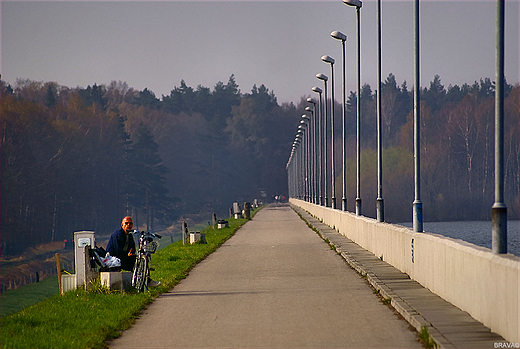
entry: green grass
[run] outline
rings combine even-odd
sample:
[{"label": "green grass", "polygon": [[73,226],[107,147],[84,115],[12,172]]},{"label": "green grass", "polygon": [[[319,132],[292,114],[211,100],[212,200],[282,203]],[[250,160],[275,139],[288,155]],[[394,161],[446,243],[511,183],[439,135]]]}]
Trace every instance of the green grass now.
[{"label": "green grass", "polygon": [[0,315],[1,317],[12,314],[23,309],[42,301],[54,295],[58,294],[59,291],[57,275],[45,278],[38,283],[32,283],[14,290],[7,291],[0,295]]},{"label": "green grass", "polygon": [[[151,266],[157,268],[151,275],[152,279],[161,281],[162,285],[145,293],[111,291],[96,282],[89,290],[78,289],[67,292],[64,296],[56,295],[16,313],[0,318],[0,348],[105,348],[109,340],[118,337],[121,330],[129,328],[144,307],[160,294],[167,291],[188,275],[189,271],[233,235],[247,220],[229,218],[229,228],[214,230],[210,227],[205,229],[207,244],[182,245],[182,241],[171,244],[159,251],[152,257]],[[2,298],[2,309],[5,304]],[[252,216],[258,211],[252,211]]]},{"label": "green grass", "polygon": [[419,337],[421,341],[425,346],[427,348],[437,348],[437,344],[435,340],[432,338],[431,338],[428,330],[426,326],[423,326],[419,334]]}]

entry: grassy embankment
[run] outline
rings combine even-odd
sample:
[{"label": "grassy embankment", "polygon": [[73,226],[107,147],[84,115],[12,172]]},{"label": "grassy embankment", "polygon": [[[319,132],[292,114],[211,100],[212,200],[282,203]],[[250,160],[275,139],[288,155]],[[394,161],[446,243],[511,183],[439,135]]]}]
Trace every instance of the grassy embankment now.
[{"label": "grassy embankment", "polygon": [[[207,244],[182,245],[182,241],[174,243],[158,251],[152,258],[151,265],[157,269],[150,276],[155,280],[161,281],[162,285],[145,293],[111,291],[95,282],[89,290],[78,289],[70,291],[63,296],[57,295],[19,312],[1,318],[0,333],[0,348],[98,348],[107,347],[106,342],[119,336],[120,331],[129,328],[142,309],[160,294],[166,292],[187,276],[189,271],[199,262],[214,251],[235,233],[247,220],[229,218],[229,228],[214,230],[210,227],[205,229]],[[252,217],[257,210],[251,212]],[[2,307],[7,299],[3,299]]]}]

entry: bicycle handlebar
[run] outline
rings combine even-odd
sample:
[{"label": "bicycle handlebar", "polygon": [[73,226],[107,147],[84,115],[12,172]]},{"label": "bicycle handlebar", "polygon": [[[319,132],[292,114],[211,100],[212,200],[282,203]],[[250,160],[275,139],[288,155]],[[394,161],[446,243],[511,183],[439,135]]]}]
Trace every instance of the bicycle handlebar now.
[{"label": "bicycle handlebar", "polygon": [[154,233],[142,231],[140,231],[136,229],[133,233],[136,234],[150,235],[150,236],[161,239],[162,237],[161,235]]}]

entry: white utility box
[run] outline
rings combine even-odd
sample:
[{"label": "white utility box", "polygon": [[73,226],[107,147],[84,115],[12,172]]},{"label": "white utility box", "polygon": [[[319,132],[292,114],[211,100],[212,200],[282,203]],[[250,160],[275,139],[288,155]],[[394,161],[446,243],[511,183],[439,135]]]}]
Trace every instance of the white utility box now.
[{"label": "white utility box", "polygon": [[131,288],[132,272],[100,272],[100,276],[101,284],[107,287],[112,290],[123,290]]}]

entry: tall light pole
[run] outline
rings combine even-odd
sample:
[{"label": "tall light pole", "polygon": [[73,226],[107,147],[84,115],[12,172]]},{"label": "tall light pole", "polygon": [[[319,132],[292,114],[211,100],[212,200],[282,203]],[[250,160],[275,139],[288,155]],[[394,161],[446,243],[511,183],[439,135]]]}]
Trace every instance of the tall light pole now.
[{"label": "tall light pole", "polygon": [[316,197],[317,189],[316,183],[317,177],[317,165],[316,142],[316,100],[310,97],[306,100],[313,105],[312,118],[313,122],[311,123],[312,127],[312,132],[311,136],[312,140],[311,144],[311,148],[312,170],[311,168],[312,177],[313,189],[312,187],[313,195],[313,203],[316,204],[317,202],[317,195]]},{"label": "tall light pole", "polygon": [[328,196],[327,175],[327,168],[328,164],[327,163],[328,152],[327,150],[328,146],[327,135],[328,137],[327,126],[328,106],[327,99],[328,101],[327,92],[327,85],[328,77],[322,73],[318,73],[315,77],[324,82],[324,102],[323,109],[324,111],[322,119],[323,121],[323,151],[324,155],[323,160],[323,166],[324,178],[323,176],[324,184],[324,206],[328,208]]},{"label": "tall light pole", "polygon": [[384,202],[382,196],[382,132],[381,99],[381,93],[382,95],[381,86],[381,0],[377,0],[377,48],[377,58],[378,62],[377,77],[378,81],[377,104],[377,145],[378,151],[377,162],[378,188],[377,193],[378,196],[376,201],[377,221],[380,222],[384,222]]},{"label": "tall light pole", "polygon": [[330,111],[331,129],[331,208],[336,209],[335,184],[335,160],[334,137],[334,121],[335,117],[334,108],[334,101],[335,103],[334,92],[335,88],[334,83],[334,69],[333,67],[335,62],[334,58],[327,55],[321,57],[323,62],[330,64],[331,70],[331,102],[330,106],[331,112]]},{"label": "tall light pole", "polygon": [[307,119],[307,126],[308,124],[307,130],[308,148],[307,152],[308,160],[308,183],[307,181],[308,191],[309,195],[308,202],[312,202],[313,192],[313,183],[314,179],[313,168],[313,141],[312,137],[313,131],[313,127],[312,123],[313,117],[313,108],[307,106],[304,110],[310,114],[310,116],[305,116]]},{"label": "tall light pole", "polygon": [[334,38],[342,42],[342,61],[343,65],[342,74],[342,120],[343,124],[342,133],[342,175],[343,179],[342,182],[343,186],[342,197],[342,211],[347,211],[346,184],[346,119],[346,58],[345,43],[347,39],[346,35],[338,31],[333,31],[330,35]]},{"label": "tall light pole", "polygon": [[304,176],[305,178],[304,169],[304,127],[302,123],[301,124],[301,120],[300,123],[298,127],[298,132],[297,136],[298,136],[300,141],[299,148],[299,170],[300,174],[298,182],[299,186],[299,197],[300,199],[304,199]]},{"label": "tall light pole", "polygon": [[420,88],[419,51],[419,0],[414,0],[414,157],[415,199],[413,203],[413,232],[423,232],[423,226],[422,203],[420,199]]},{"label": "tall light pole", "polygon": [[322,120],[321,122],[322,108],[322,89],[316,86],[311,89],[315,92],[319,94],[319,104],[318,113],[316,118],[317,122],[317,126],[315,130],[317,137],[317,141],[316,145],[318,149],[318,191],[318,204],[323,206],[323,197],[322,178],[323,168],[322,163],[323,153],[321,137],[321,128]]},{"label": "tall light pole", "polygon": [[295,138],[296,152],[296,176],[295,180],[296,190],[296,197],[301,200],[301,136],[302,130],[301,132],[301,127],[298,127],[297,133]]},{"label": "tall light pole", "polygon": [[504,148],[504,86],[505,82],[504,77],[504,34],[505,22],[504,18],[505,10],[505,1],[501,0],[497,0],[496,17],[496,34],[495,69],[496,81],[495,104],[495,201],[492,207],[492,251],[497,254],[503,254],[507,253],[507,208],[504,202],[504,162],[503,158]]},{"label": "tall light pole", "polygon": [[310,171],[309,166],[310,161],[309,156],[309,148],[310,150],[309,141],[309,134],[310,126],[309,117],[305,114],[303,114],[300,123],[303,127],[304,134],[303,135],[303,143],[304,147],[303,151],[304,155],[304,185],[305,201],[309,201],[310,193],[309,187],[309,183]]},{"label": "tall light pole", "polygon": [[357,133],[357,186],[356,209],[356,215],[361,215],[361,208],[360,185],[360,135],[360,128],[361,106],[360,95],[361,91],[360,74],[360,10],[362,6],[362,2],[358,0],[342,0],[347,5],[356,7],[357,19]]}]

